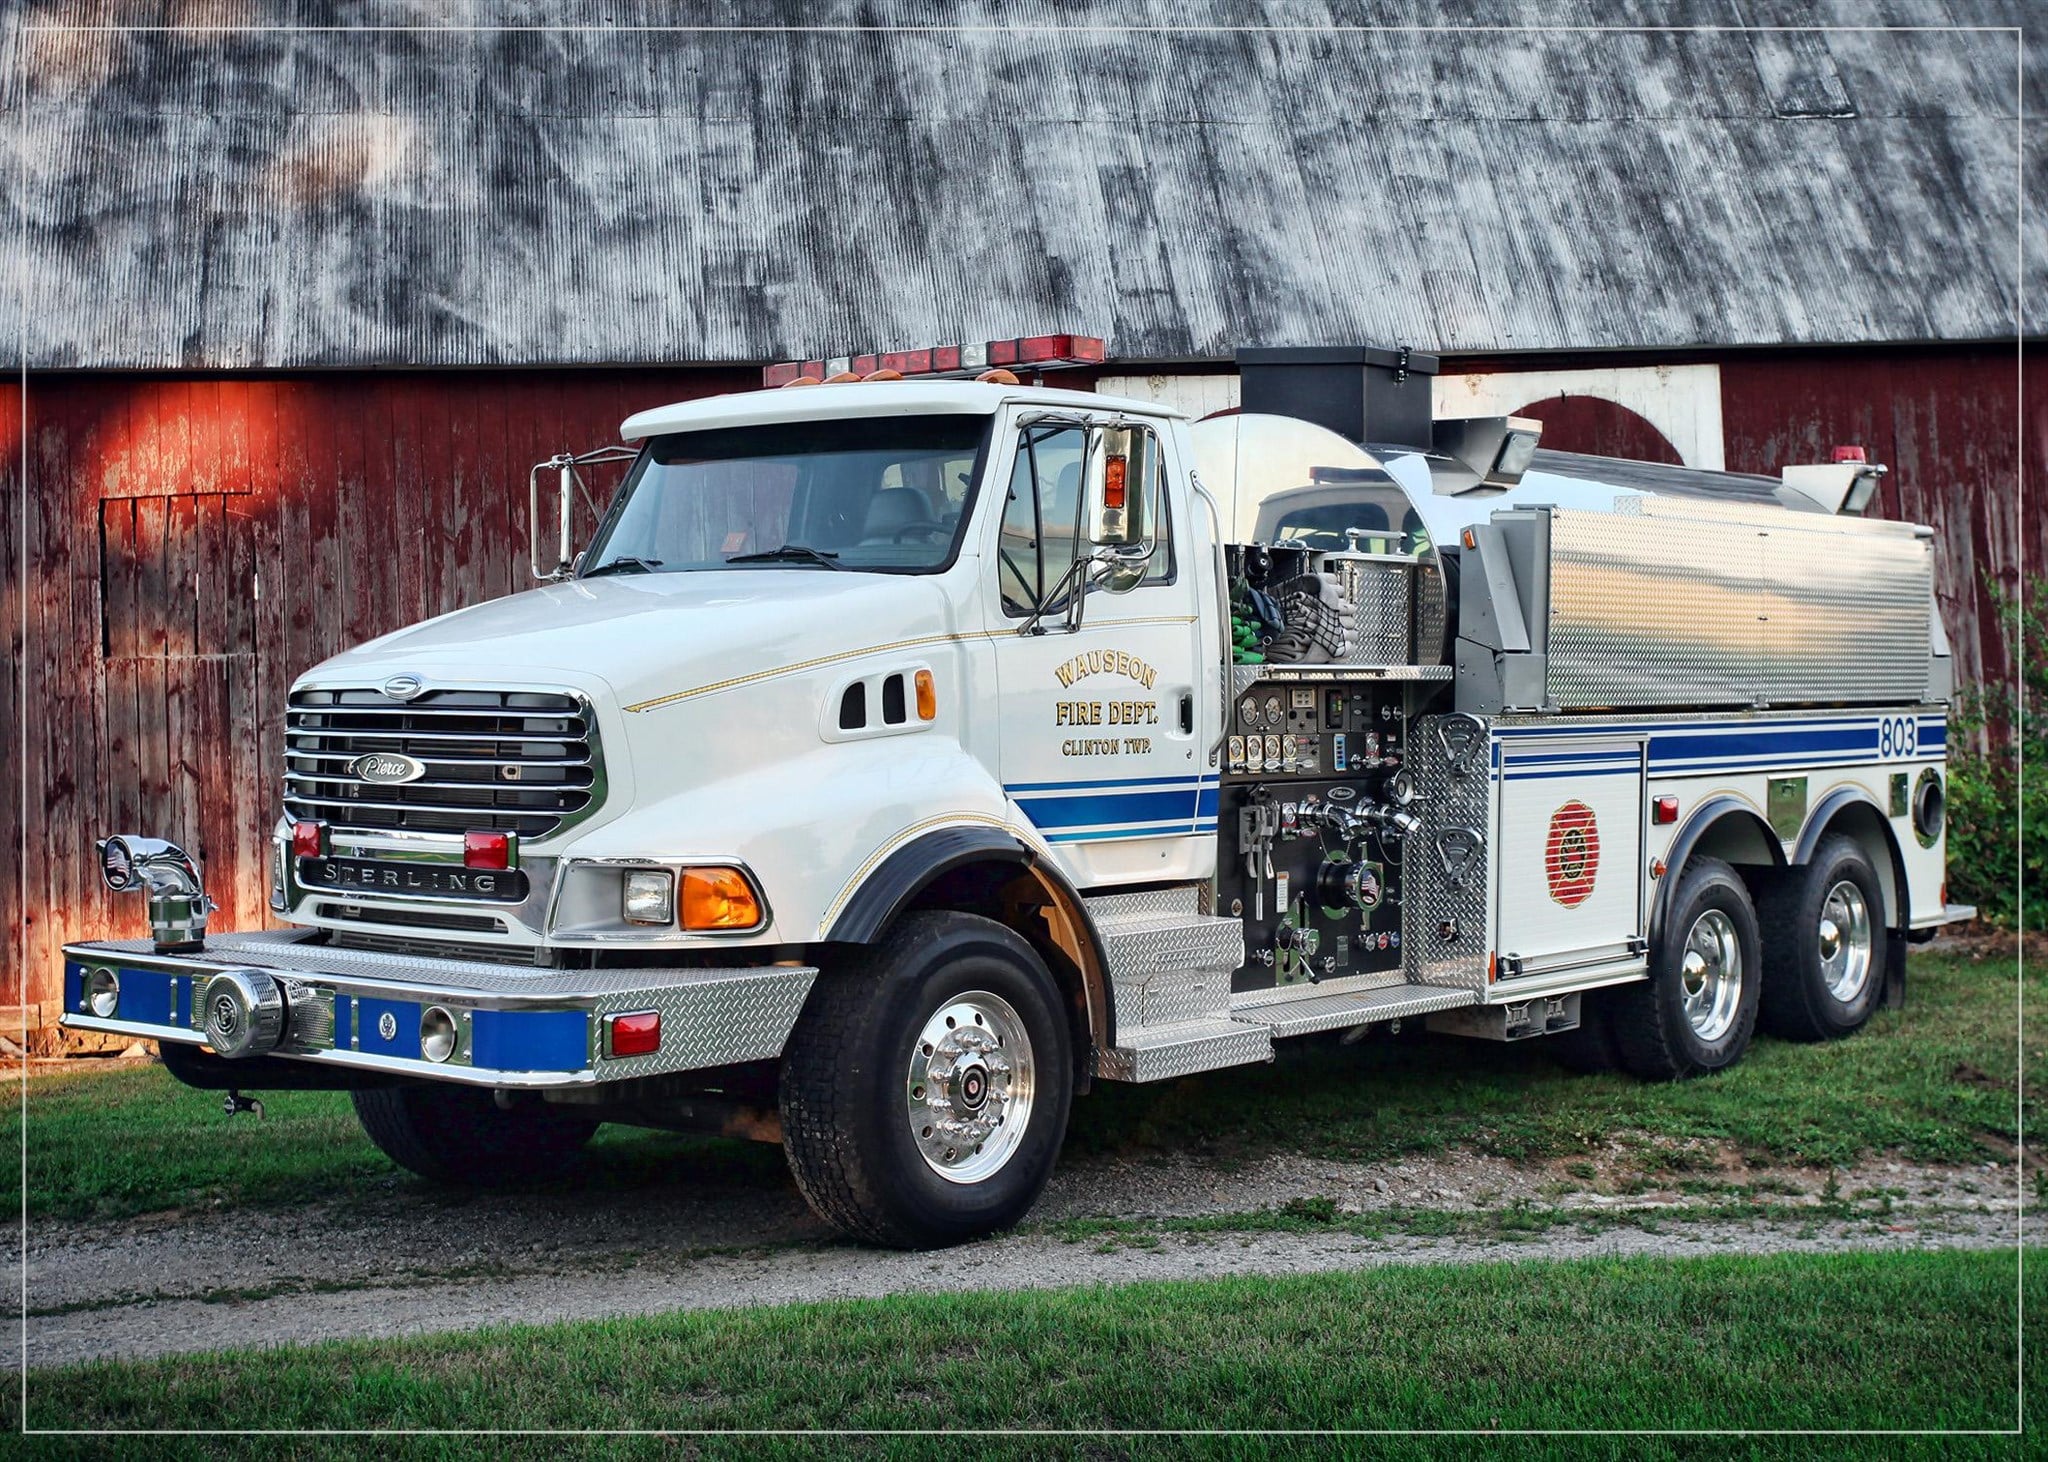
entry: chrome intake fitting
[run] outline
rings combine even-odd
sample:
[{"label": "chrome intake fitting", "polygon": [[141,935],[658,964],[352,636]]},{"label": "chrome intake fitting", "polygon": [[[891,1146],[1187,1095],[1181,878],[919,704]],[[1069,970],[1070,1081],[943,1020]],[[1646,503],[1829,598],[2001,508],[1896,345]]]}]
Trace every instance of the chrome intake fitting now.
[{"label": "chrome intake fitting", "polygon": [[197,864],[179,846],[166,840],[123,834],[98,840],[95,846],[104,883],[114,893],[145,889],[153,938],[159,954],[203,951],[208,915],[218,907],[206,894]]},{"label": "chrome intake fitting", "polygon": [[215,1054],[231,1059],[268,1054],[290,1044],[302,1046],[332,1043],[333,1009],[302,981],[255,968],[225,970],[209,979],[194,1004],[193,1023]]},{"label": "chrome intake fitting", "polygon": [[224,971],[208,980],[196,1009],[207,1044],[221,1057],[236,1058],[268,1053],[282,1042],[286,1021],[284,991],[268,972],[252,969]]}]

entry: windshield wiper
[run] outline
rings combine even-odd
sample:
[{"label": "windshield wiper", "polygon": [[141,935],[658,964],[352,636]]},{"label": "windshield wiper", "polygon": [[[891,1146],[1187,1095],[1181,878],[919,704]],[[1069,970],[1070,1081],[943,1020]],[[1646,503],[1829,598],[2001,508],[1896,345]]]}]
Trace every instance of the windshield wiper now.
[{"label": "windshield wiper", "polygon": [[663,565],[663,561],[647,559],[630,555],[623,555],[582,573],[580,577],[586,579],[610,574],[631,572],[640,573],[655,571]]},{"label": "windshield wiper", "polygon": [[733,556],[724,560],[728,564],[763,562],[810,562],[835,570],[840,569],[838,553],[804,545],[787,543],[774,549]]}]

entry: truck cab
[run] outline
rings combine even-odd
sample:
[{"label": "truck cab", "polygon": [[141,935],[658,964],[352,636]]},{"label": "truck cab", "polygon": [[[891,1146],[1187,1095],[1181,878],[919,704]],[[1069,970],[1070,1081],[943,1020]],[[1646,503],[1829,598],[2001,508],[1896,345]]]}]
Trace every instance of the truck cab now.
[{"label": "truck cab", "polygon": [[[153,937],[67,947],[66,1023],[153,1037],[181,1080],[220,1090],[344,1087],[383,1150],[431,1179],[496,1184],[559,1171],[606,1120],[780,1139],[806,1197],[843,1230],[881,1244],[943,1244],[1015,1222],[1033,1203],[1055,1161],[1071,1101],[1097,1080],[1149,1081],[1271,1058],[1275,1039],[1405,1020],[1501,1041],[1543,1035],[1651,1077],[1702,1074],[1739,1059],[1760,1012],[1809,1037],[1853,1031],[1897,983],[1904,942],[1940,924],[1940,649],[1910,534],[1804,509],[1828,547],[1906,574],[1903,605],[1878,604],[1879,659],[1917,645],[1918,666],[1855,683],[1854,707],[1792,710],[1728,685],[1660,689],[1609,675],[1589,700],[1574,668],[1663,647],[1579,643],[1572,572],[1666,554],[1700,522],[1616,505],[1642,493],[1567,462],[1525,483],[1532,425],[1413,421],[1423,357],[1347,368],[1358,400],[1293,359],[1246,383],[1324,416],[1324,425],[1259,412],[1199,429],[1161,405],[992,378],[814,381],[656,408],[624,421],[626,473],[587,546],[567,540],[576,462],[560,458],[559,539],[535,557],[544,585],[395,632],[313,667],[292,688],[285,731],[286,802],[272,834],[274,932],[210,934],[201,873],[173,843],[119,834],[98,845],[107,883],[146,892]],[[1788,529],[1792,508],[1775,499],[1732,528],[1731,544]],[[1408,440],[1368,450],[1366,412]],[[1798,934],[1763,939],[1758,904]]]}]

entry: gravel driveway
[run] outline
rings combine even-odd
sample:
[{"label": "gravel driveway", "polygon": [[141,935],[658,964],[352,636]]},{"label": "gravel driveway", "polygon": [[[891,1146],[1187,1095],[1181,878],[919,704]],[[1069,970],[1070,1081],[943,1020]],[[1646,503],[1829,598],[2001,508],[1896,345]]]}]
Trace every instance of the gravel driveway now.
[{"label": "gravel driveway", "polygon": [[[743,1175],[653,1194],[450,1195],[407,1184],[378,1199],[290,1211],[246,1210],[163,1216],[110,1224],[32,1223],[27,1243],[28,1361],[35,1366],[191,1351],[933,1290],[1013,1289],[1256,1273],[1296,1273],[1406,1263],[1628,1255],[2013,1245],[2019,1236],[2017,1174],[2010,1164],[1956,1170],[1880,1162],[1837,1174],[1724,1168],[1715,1176],[1742,1191],[1635,1190],[1614,1166],[1524,1167],[1468,1155],[1364,1166],[1280,1155],[1245,1165],[1101,1160],[1066,1164],[1022,1231],[949,1251],[911,1254],[867,1250],[839,1240],[812,1217],[784,1175]],[[1274,1231],[1269,1212],[1292,1203],[1308,1226]],[[19,1326],[4,1326],[0,1364],[19,1364]],[[1186,1233],[1173,1220],[1206,1216],[1221,1227]],[[1122,1220],[1108,1232],[1086,1221]]]}]

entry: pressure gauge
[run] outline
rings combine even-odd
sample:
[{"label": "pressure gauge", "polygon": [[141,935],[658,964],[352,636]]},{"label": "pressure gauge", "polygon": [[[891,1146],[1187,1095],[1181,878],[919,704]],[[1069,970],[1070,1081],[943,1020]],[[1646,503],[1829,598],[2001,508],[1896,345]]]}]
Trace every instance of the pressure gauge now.
[{"label": "pressure gauge", "polygon": [[1267,695],[1264,704],[1265,725],[1270,728],[1277,727],[1284,723],[1285,713],[1282,697],[1277,692]]},{"label": "pressure gauge", "polygon": [[1241,702],[1239,708],[1240,720],[1247,731],[1257,731],[1262,725],[1258,697],[1249,694]]}]

